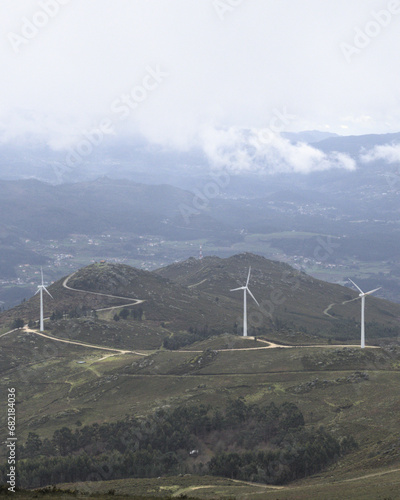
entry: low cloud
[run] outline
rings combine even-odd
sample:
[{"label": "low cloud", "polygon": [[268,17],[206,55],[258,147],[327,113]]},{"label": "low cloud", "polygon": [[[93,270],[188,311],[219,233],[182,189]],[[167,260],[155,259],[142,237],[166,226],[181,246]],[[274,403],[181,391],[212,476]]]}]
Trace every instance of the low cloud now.
[{"label": "low cloud", "polygon": [[68,116],[63,119],[59,119],[47,114],[19,109],[12,112],[4,112],[3,118],[0,118],[0,145],[10,143],[25,143],[29,144],[46,145],[55,151],[61,151],[66,150],[73,145],[77,143],[82,136],[82,131],[87,130],[90,122],[82,120],[79,121],[76,117]]},{"label": "low cloud", "polygon": [[376,146],[372,149],[362,153],[360,156],[361,161],[367,163],[379,160],[383,160],[390,164],[396,163],[400,162],[400,143],[396,144],[388,144]]},{"label": "low cloud", "polygon": [[337,152],[327,154],[303,142],[293,143],[268,129],[241,129],[233,127],[226,129],[211,129],[203,130],[202,136],[202,146],[213,168],[223,168],[233,173],[242,173],[247,172],[272,174],[277,173],[301,173],[305,174],[337,168],[348,170],[356,170],[356,163],[350,156]]}]

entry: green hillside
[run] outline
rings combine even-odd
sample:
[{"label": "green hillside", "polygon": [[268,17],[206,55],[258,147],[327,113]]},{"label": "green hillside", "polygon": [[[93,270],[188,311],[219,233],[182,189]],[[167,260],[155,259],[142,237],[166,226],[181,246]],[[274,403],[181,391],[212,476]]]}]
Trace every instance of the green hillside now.
[{"label": "green hillside", "polygon": [[[201,260],[191,259],[153,272],[143,271],[121,264],[97,263],[81,269],[68,278],[66,288],[64,278],[48,288],[55,299],[45,298],[45,315],[60,318],[64,315],[71,317],[86,315],[95,310],[126,305],[141,301],[142,318],[149,329],[165,336],[166,331],[173,335],[180,332],[196,334],[192,341],[200,340],[199,335],[207,336],[220,333],[240,334],[242,330],[243,294],[229,291],[245,283],[249,267],[253,268],[249,287],[259,302],[260,308],[249,297],[248,304],[248,322],[250,335],[266,336],[273,340],[300,344],[357,342],[359,337],[360,304],[357,293],[349,288],[320,281],[279,262],[269,260],[253,254],[241,254],[225,259],[210,257]],[[379,339],[397,337],[400,333],[399,323],[400,305],[371,296],[367,298],[366,316],[367,340],[373,342]],[[15,318],[38,321],[39,299],[37,295],[18,307],[0,314],[0,324],[10,328]],[[117,310],[110,314],[103,313],[99,317],[109,321]],[[181,345],[190,341],[179,339]],[[65,325],[60,327],[60,331],[65,330]]]},{"label": "green hillside", "polygon": [[[202,260],[191,259],[155,271],[160,275],[193,290],[221,298],[233,299],[239,304],[244,300],[240,292],[230,292],[231,289],[245,284],[249,267],[253,269],[249,286],[261,306],[258,310],[249,297],[248,304],[255,313],[249,315],[249,322],[262,331],[281,330],[303,331],[319,337],[330,337],[341,341],[357,337],[359,329],[360,304],[358,300],[358,293],[348,288],[318,280],[283,263],[269,260],[253,254],[245,253],[226,258],[207,257]],[[385,336],[394,337],[399,333],[399,305],[373,297],[368,297],[366,321],[370,323],[370,338],[377,338]]]},{"label": "green hillside", "polygon": [[[320,281],[294,269],[285,264],[247,253],[224,259],[209,257],[202,260],[191,259],[151,272],[140,270],[121,264],[98,263],[88,266],[50,286],[49,290],[54,299],[46,296],[44,301],[45,315],[53,319],[45,324],[56,336],[70,332],[76,338],[96,343],[96,328],[79,327],[69,321],[89,316],[96,320],[108,321],[121,313],[122,307],[127,309],[118,325],[112,324],[112,328],[118,327],[121,345],[127,348],[159,348],[165,337],[174,337],[167,348],[177,348],[213,335],[225,333],[239,336],[242,331],[243,293],[229,291],[245,283],[250,266],[252,270],[249,287],[259,302],[260,308],[248,297],[248,323],[250,335],[263,336],[275,341],[293,344],[336,343],[358,343],[360,328],[360,304],[357,293],[349,288]],[[400,305],[371,296],[367,298],[366,313],[367,342],[396,338],[399,334]],[[39,296],[35,296],[18,307],[0,314],[0,322],[5,332],[19,317],[26,322],[38,320]],[[158,336],[158,342],[136,344],[127,340],[133,331],[145,331],[151,337]],[[64,318],[67,322],[56,323]]]},{"label": "green hillside", "polygon": [[[5,401],[8,387],[17,388],[18,438],[25,447],[34,434],[47,448],[21,458],[29,469],[37,460],[56,464],[88,453],[93,467],[102,459],[128,477],[185,473],[195,475],[185,483],[177,479],[160,490],[152,478],[141,490],[137,478],[123,491],[114,474],[100,474],[100,484],[89,491],[114,489],[121,493],[194,494],[207,499],[211,493],[239,498],[268,492],[265,487],[202,477],[201,473],[224,475],[226,461],[239,456],[233,478],[239,481],[271,481],[280,484],[318,472],[310,465],[301,473],[302,458],[296,472],[290,468],[308,445],[307,464],[319,455],[318,446],[327,446],[327,461],[320,459],[319,477],[274,493],[302,496],[312,486],[325,499],[332,476],[340,482],[331,489],[340,495],[346,480],[400,468],[397,389],[400,366],[400,348],[396,331],[399,305],[375,298],[367,297],[367,344],[376,346],[360,350],[357,294],[350,289],[321,282],[282,264],[251,254],[242,254],[226,259],[210,258],[185,261],[151,273],[120,265],[96,263],[48,287],[54,298],[45,297],[47,319],[44,335],[40,335],[34,325],[9,332],[10,324],[17,318],[37,320],[38,296],[0,316],[0,398]],[[121,429],[135,421],[144,429],[154,429],[155,434],[141,431],[138,448],[145,447],[159,469],[128,469],[124,460],[138,460],[137,448],[130,449],[126,443],[113,449],[107,440],[115,432],[106,429]],[[229,290],[245,283],[249,266],[253,268],[249,286],[261,305],[261,313],[255,305],[249,308],[249,325],[256,337],[240,337],[243,294]],[[211,422],[189,426],[190,418],[176,430],[167,427],[177,419],[168,420],[174,411],[188,411],[198,407]],[[55,438],[69,432],[78,440],[65,459]],[[229,417],[229,409],[236,400],[246,409],[243,427]],[[285,475],[262,475],[262,469],[271,457],[285,468]],[[273,409],[277,434],[261,434],[267,408]],[[82,444],[82,436],[91,429],[101,430],[100,448]],[[301,414],[295,430],[285,426],[285,407]],[[293,458],[282,462],[282,448]],[[5,414],[0,419],[2,435],[5,431]],[[160,417],[167,420],[157,433]],[[355,499],[363,490],[354,485]],[[58,474],[50,482],[62,482]],[[29,485],[29,472],[22,472]],[[347,347],[337,345],[342,337]],[[197,449],[195,456],[188,455],[191,449]],[[265,455],[251,455],[253,449]]]}]

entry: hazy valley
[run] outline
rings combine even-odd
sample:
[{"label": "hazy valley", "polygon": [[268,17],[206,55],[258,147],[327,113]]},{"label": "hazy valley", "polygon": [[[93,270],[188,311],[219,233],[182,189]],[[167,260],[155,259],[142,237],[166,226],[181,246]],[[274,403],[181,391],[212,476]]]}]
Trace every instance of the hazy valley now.
[{"label": "hazy valley", "polygon": [[[18,429],[21,442],[19,468],[21,486],[32,488],[52,484],[106,496],[112,490],[118,495],[192,496],[203,498],[309,498],[309,487],[321,498],[344,498],[351,487],[351,498],[376,499],[378,494],[395,495],[399,474],[396,383],[400,364],[399,336],[400,296],[398,193],[397,170],[386,163],[358,164],[356,170],[345,172],[333,169],[311,174],[240,175],[224,171],[185,176],[186,163],[207,161],[197,152],[181,156],[163,151],[143,152],[140,145],[123,158],[123,146],[103,155],[114,156],[112,168],[95,155],[73,182],[53,178],[55,159],[38,176],[27,162],[12,167],[12,179],[0,181],[1,299],[3,308],[0,318],[0,397],[6,398],[8,385],[14,384],[18,391]],[[314,132],[287,136],[290,140],[309,140],[322,151],[341,151],[357,159],[361,149],[397,140],[399,136],[327,137]],[[360,349],[360,299],[348,277],[365,290],[381,288],[366,300],[366,349]],[[244,284],[251,267],[250,288],[260,305],[248,298],[248,337],[243,337],[243,295],[233,290]],[[39,295],[32,296],[40,282],[41,267],[50,296],[44,295],[44,332],[39,332]],[[146,163],[154,167],[158,157],[162,163],[156,185],[146,177]],[[383,488],[372,479],[383,475],[392,478]],[[38,149],[32,157],[32,166],[44,152]],[[128,179],[115,178],[129,171]]]},{"label": "hazy valley", "polygon": [[[52,184],[20,178],[37,176],[44,180],[57,182],[41,168],[41,176],[25,164],[25,172],[12,167],[11,155],[4,147],[0,165],[5,173],[9,165],[13,176],[21,180],[0,181],[0,206],[2,217],[0,224],[1,285],[0,298],[5,308],[16,305],[34,291],[39,265],[46,265],[48,278],[53,281],[69,272],[92,262],[106,259],[149,270],[192,257],[198,257],[200,244],[204,254],[224,257],[245,251],[251,251],[276,260],[284,261],[317,277],[334,282],[345,283],[348,276],[356,277],[365,287],[382,286],[382,293],[390,300],[399,301],[400,283],[398,252],[400,234],[397,201],[400,188],[398,167],[383,162],[359,163],[355,171],[330,170],[312,174],[233,175],[226,171],[197,175],[184,165],[190,161],[204,165],[206,160],[194,152],[184,158],[171,152],[150,153],[140,145],[123,155],[124,148],[120,144],[100,152],[115,159],[111,167],[102,161],[100,153],[89,158],[92,166],[83,165],[79,172],[89,178],[83,182]],[[335,151],[344,152],[356,159],[363,150],[398,139],[398,133],[380,136],[330,137],[311,144],[324,152]],[[48,153],[39,149],[28,151],[37,165],[42,164],[41,156]],[[107,177],[95,180],[102,168],[106,176],[126,175],[132,180],[124,181]],[[141,171],[151,171],[151,184],[139,183],[150,179],[142,176]],[[159,184],[154,184],[155,170]]]}]

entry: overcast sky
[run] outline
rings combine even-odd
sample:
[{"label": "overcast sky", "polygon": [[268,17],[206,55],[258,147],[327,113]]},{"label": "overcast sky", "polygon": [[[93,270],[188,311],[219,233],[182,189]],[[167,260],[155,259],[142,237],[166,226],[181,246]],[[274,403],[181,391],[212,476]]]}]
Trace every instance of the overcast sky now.
[{"label": "overcast sky", "polygon": [[345,134],[400,132],[400,2],[396,0],[72,0],[0,0],[0,53],[2,73],[0,81],[0,136],[3,142],[29,133],[46,140],[54,149],[69,146],[86,131],[100,128],[104,134],[140,133],[152,141],[184,148],[210,138],[210,130],[264,129],[297,131],[316,129]]}]

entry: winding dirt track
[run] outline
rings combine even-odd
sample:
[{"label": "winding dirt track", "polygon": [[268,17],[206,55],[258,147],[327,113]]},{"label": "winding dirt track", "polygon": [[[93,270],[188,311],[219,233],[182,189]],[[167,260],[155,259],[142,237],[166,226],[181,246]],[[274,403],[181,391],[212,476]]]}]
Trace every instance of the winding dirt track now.
[{"label": "winding dirt track", "polygon": [[351,302],[358,300],[359,300],[359,297],[356,297],[356,298],[342,302],[343,303],[333,303],[328,306],[322,313],[333,319],[338,319],[330,314],[329,313],[330,309],[336,305],[344,305]]},{"label": "winding dirt track", "polygon": [[0,339],[1,338],[19,329],[14,329],[12,330],[11,330],[0,335]]},{"label": "winding dirt track", "polygon": [[[115,353],[103,357],[99,361],[115,355],[132,354],[143,356],[148,356],[148,354],[130,350],[119,349],[91,344],[59,338],[46,334],[30,328],[26,325],[22,328],[25,332],[34,334],[48,339],[53,341],[101,350]],[[116,296],[109,294],[94,292],[72,288],[68,284],[69,279],[77,273],[75,272],[68,276],[63,283],[63,287],[71,291],[88,294],[92,294],[112,298],[120,299],[128,301],[132,300],[135,302],[130,302],[128,303],[110,307],[96,309],[96,311],[103,311],[117,309],[124,307],[132,306],[140,304],[144,302],[144,300],[127,297]],[[13,332],[20,329],[14,329],[1,335],[0,338]],[[43,319],[47,320],[50,318],[45,318]]]},{"label": "winding dirt track", "polygon": [[[111,347],[107,347],[59,338],[31,329],[26,324],[23,328],[25,332],[35,334],[53,341],[106,351],[114,353],[103,357],[99,361],[115,355],[132,354],[143,356],[147,356],[150,354],[130,350],[118,349]],[[256,341],[268,345],[259,347],[214,349],[217,352],[242,351],[249,351],[273,349],[316,348],[322,348],[326,349],[333,348],[358,348],[360,345],[326,345],[322,344],[314,345],[282,345],[269,341],[258,339]],[[102,311],[118,309],[124,307],[135,306],[146,301],[130,297],[125,297],[73,288],[68,285],[69,280],[78,272],[74,272],[65,279],[63,283],[63,287],[71,291],[79,293],[91,294],[116,299],[120,299],[126,301],[135,301],[128,303],[110,307],[96,309],[96,311]],[[170,352],[183,353],[202,353],[204,350],[178,350]],[[331,318],[335,318],[329,314],[329,310],[337,303],[332,303],[323,312]],[[1,335],[0,338],[13,332],[19,329],[14,329]],[[359,299],[357,298],[343,302],[342,305]],[[365,346],[369,349],[379,349],[379,347],[373,346]],[[249,340],[255,340],[255,337],[248,337]],[[45,318],[47,321],[49,318]]]},{"label": "winding dirt track", "polygon": [[[84,347],[114,352],[118,354],[129,354],[131,353],[143,356],[148,356],[145,354],[135,351],[118,349],[106,347],[83,343],[84,342],[72,341],[68,340],[59,338],[30,329],[26,324],[23,329],[26,333],[32,333],[45,338],[55,341],[69,344],[78,345]],[[104,359],[106,358],[101,358]]]},{"label": "winding dirt track", "polygon": [[[147,356],[150,354],[135,351],[111,348],[59,338],[31,329],[26,325],[22,328],[25,332],[34,334],[53,341],[80,346],[88,348],[106,351],[113,353],[105,356],[96,361],[100,361],[112,356],[127,354],[133,354],[141,356]],[[287,349],[311,347],[314,348],[328,348],[361,347],[358,345],[309,345],[305,346],[297,345],[280,345],[273,342],[260,339],[256,341],[267,345],[262,347],[219,349],[215,352],[236,351],[244,350],[246,351],[272,349]],[[116,296],[108,294],[77,289],[68,286],[68,281],[75,273],[73,273],[64,280],[63,287],[71,291],[79,293],[91,294],[128,301],[133,300],[134,302],[106,308],[97,309],[96,311],[102,311],[137,305],[144,302],[144,300],[127,297]],[[358,481],[368,478],[377,477],[396,472],[400,472],[400,469],[393,469],[339,481],[334,484]],[[285,489],[292,490],[297,488],[287,488],[280,486],[262,485],[235,480],[235,482],[263,488],[265,491],[269,489],[281,490]],[[187,488],[187,492],[213,487],[213,485]],[[329,315],[329,309],[338,304],[332,303],[324,310],[324,314],[335,319],[334,316]],[[172,351],[170,352],[201,353],[204,351],[188,350]],[[20,329],[14,329],[0,335],[1,338]],[[359,299],[357,298],[342,302],[341,305],[351,302]],[[366,346],[366,348],[373,349],[379,349],[379,347],[373,346]],[[255,337],[247,337],[252,341]],[[183,493],[180,489],[179,493]]]},{"label": "winding dirt track", "polygon": [[89,291],[73,288],[68,285],[68,281],[78,272],[76,271],[70,275],[65,279],[63,283],[63,287],[71,291],[102,296],[110,298],[113,298],[125,300],[133,300],[136,301],[131,303],[105,308],[101,308],[95,311],[102,311],[111,310],[119,308],[137,305],[144,302],[144,300],[128,297],[114,296],[114,295],[96,292]]},{"label": "winding dirt track", "polygon": [[[257,342],[268,344],[267,346],[260,347],[238,348],[215,349],[216,352],[237,351],[243,350],[247,351],[271,349],[282,348],[302,348],[306,347],[323,348],[342,348],[346,347],[351,348],[361,347],[358,345],[305,345],[283,345],[277,344],[271,341],[266,341],[261,339],[257,339]],[[68,280],[77,273],[75,272],[66,278],[63,283],[64,287],[72,291],[84,293],[89,293],[97,295],[126,300],[135,300],[134,303],[111,307],[109,308],[97,309],[97,311],[101,311],[114,309],[143,303],[145,300],[135,299],[128,297],[115,296],[107,294],[95,292],[90,292],[83,290],[73,288],[68,286]],[[334,319],[337,319],[329,314],[329,310],[337,303],[332,303],[324,311],[325,314]],[[201,353],[204,351],[186,350],[171,351],[174,352],[186,352]],[[359,297],[341,303],[341,305],[360,299]],[[377,349],[380,347],[372,346],[366,346],[366,348],[373,349]],[[195,287],[207,280],[202,281],[189,287]],[[254,337],[247,337],[251,340],[254,340]],[[133,351],[125,351],[129,353]]]},{"label": "winding dirt track", "polygon": [[[254,488],[254,489],[258,488],[262,491],[254,491],[252,495],[265,494],[274,490],[279,491],[285,491],[289,493],[299,490],[310,489],[323,486],[328,486],[330,482],[318,482],[310,484],[289,486],[275,486],[267,484],[255,483],[232,479],[233,482]],[[367,474],[362,476],[346,479],[336,480],[330,484],[337,485],[352,482],[362,481],[374,477],[380,477],[394,473],[400,472],[400,468],[396,468],[379,472]],[[181,495],[204,489],[215,488],[217,485],[209,485],[195,486],[182,488],[175,492],[171,497],[178,497]],[[310,491],[310,498],[312,498],[312,494]]]}]

